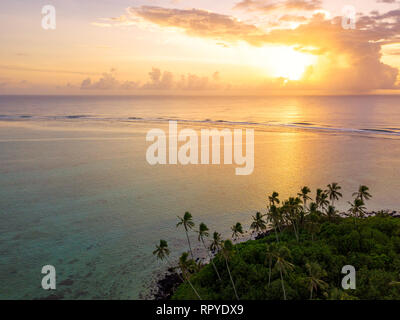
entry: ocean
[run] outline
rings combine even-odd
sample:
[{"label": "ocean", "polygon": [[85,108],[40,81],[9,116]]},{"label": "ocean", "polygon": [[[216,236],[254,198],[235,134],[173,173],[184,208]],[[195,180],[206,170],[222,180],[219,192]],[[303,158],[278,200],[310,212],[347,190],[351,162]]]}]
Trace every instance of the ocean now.
[{"label": "ocean", "polygon": [[[172,259],[176,259],[186,248],[185,232],[176,228],[177,217],[190,210],[196,224],[202,223],[230,238],[230,227],[239,220],[247,230],[256,211],[265,211],[268,194],[278,191],[281,199],[296,194],[304,184],[314,190],[336,181],[342,186],[344,197],[337,205],[340,210],[347,210],[349,200],[360,184],[369,185],[373,198],[366,204],[369,210],[387,209],[400,210],[400,96],[376,96],[245,97],[101,96],[0,96],[0,299],[27,299],[44,298],[53,293],[41,289],[41,270],[44,265],[54,265],[57,273],[57,296],[67,299],[134,299],[145,298],[156,278],[166,267],[151,254],[160,238],[169,241]],[[250,128],[255,130],[254,172],[247,176],[235,175],[235,165],[150,165],[146,160],[146,150],[150,144],[145,138],[148,131],[157,127],[167,131],[169,120],[177,120],[179,129],[224,128]],[[193,232],[190,238],[195,245],[198,236]]]}]

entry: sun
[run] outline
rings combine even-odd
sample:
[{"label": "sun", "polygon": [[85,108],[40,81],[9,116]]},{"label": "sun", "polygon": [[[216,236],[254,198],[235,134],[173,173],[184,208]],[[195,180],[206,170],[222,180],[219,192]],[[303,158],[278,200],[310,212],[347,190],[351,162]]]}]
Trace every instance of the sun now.
[{"label": "sun", "polygon": [[307,53],[300,52],[289,46],[268,46],[270,47],[259,48],[253,56],[254,58],[254,64],[263,69],[269,77],[276,78],[283,78],[292,81],[297,81],[301,80],[307,68],[317,62],[317,56]]},{"label": "sun", "polygon": [[301,80],[301,79],[305,72],[308,67],[316,63],[317,57],[313,55],[297,51],[290,47],[279,47],[274,50],[272,54],[273,58],[275,62],[271,67],[271,72],[274,77],[284,78],[288,80],[295,81]]}]

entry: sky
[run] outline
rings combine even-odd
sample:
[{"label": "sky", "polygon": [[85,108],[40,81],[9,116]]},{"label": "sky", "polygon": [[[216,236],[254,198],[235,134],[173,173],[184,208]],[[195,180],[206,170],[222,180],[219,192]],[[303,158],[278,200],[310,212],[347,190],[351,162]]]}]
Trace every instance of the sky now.
[{"label": "sky", "polygon": [[[400,93],[400,0],[134,0],[67,0],[2,0],[0,6],[0,94],[246,94],[349,94]],[[53,5],[56,11],[56,28],[47,30],[42,27],[42,8],[46,5]],[[345,9],[350,4],[356,11],[354,28],[343,27],[343,21],[348,23]]]}]

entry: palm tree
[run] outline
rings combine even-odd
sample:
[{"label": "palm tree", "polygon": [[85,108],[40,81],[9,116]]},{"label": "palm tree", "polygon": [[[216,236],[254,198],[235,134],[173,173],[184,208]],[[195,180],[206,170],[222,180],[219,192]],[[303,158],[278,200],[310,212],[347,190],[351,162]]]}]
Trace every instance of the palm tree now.
[{"label": "palm tree", "polygon": [[153,255],[157,255],[155,256],[162,261],[162,260],[167,259],[168,261],[168,257],[170,253],[170,250],[169,250],[167,241],[163,240],[160,240],[160,244],[158,245],[156,245],[156,250],[153,251]]},{"label": "palm tree", "polygon": [[320,197],[320,200],[319,205],[321,208],[322,209],[326,209],[326,208],[329,204],[328,198],[328,194],[327,191],[323,191],[323,192]]},{"label": "palm tree", "polygon": [[283,278],[283,274],[285,274],[292,270],[295,266],[286,260],[290,255],[290,252],[288,248],[284,246],[281,247],[279,247],[275,254],[276,261],[275,263],[275,267],[279,270],[280,274],[282,288],[284,296],[284,300],[287,300],[286,295],[286,293]]},{"label": "palm tree", "polygon": [[279,236],[278,238],[277,228],[279,231],[279,227],[280,213],[278,209],[275,205],[271,205],[267,214],[267,221],[272,224],[272,226],[274,230],[277,242],[279,242]]},{"label": "palm tree", "polygon": [[310,206],[309,209],[310,213],[314,213],[319,214],[318,207],[317,203],[316,202],[312,202],[311,204],[310,202]]},{"label": "palm tree", "polygon": [[328,199],[327,201],[328,196],[327,191],[321,190],[323,189],[318,188],[316,194],[316,201],[315,201],[318,207],[319,208],[324,209],[329,203]]},{"label": "palm tree", "polygon": [[335,208],[334,206],[330,205],[329,204],[327,211],[326,209],[326,213],[327,215],[329,220],[331,221],[337,216],[338,212]]},{"label": "palm tree", "polygon": [[230,270],[228,261],[232,254],[233,250],[233,245],[231,241],[229,240],[225,240],[223,244],[223,248],[222,252],[225,259],[226,265],[230,279],[232,286],[233,287],[236,299],[239,300],[239,299],[234,282]]},{"label": "palm tree", "polygon": [[301,189],[301,192],[297,194],[302,200],[303,204],[303,208],[305,212],[307,207],[306,204],[307,200],[311,200],[311,199],[308,195],[311,191],[309,187],[305,186]]},{"label": "palm tree", "polygon": [[214,232],[213,234],[213,238],[209,248],[212,252],[216,252],[216,253],[221,249],[223,241],[220,234],[218,232]]},{"label": "palm tree", "polygon": [[195,270],[196,266],[196,264],[193,259],[188,260],[188,253],[186,252],[184,252],[180,258],[179,261],[179,266],[181,270],[184,277],[187,281],[195,293],[199,300],[202,300],[196,289],[194,287],[189,278],[189,275],[191,271]]},{"label": "palm tree", "polygon": [[266,229],[266,223],[263,219],[264,215],[259,212],[257,212],[255,216],[253,216],[252,215],[253,221],[251,224],[250,229],[252,229],[257,233],[261,231]]},{"label": "palm tree", "polygon": [[[169,257],[170,252],[167,241],[163,240],[160,240],[160,244],[158,245],[156,245],[156,250],[153,251],[153,256],[154,254],[157,258],[158,259],[162,261],[165,259],[170,267],[171,269],[175,269],[170,262],[168,257]],[[178,277],[183,281],[183,280],[179,274],[177,272]]]},{"label": "palm tree", "polygon": [[300,204],[301,202],[300,198],[296,197],[297,198],[290,197],[284,204],[282,208],[283,212],[284,210],[285,217],[288,221],[289,220],[294,230],[297,242],[299,241],[299,229],[298,225],[302,215],[302,208]]},{"label": "palm tree", "polygon": [[271,206],[274,205],[276,204],[274,203],[279,204],[280,202],[279,198],[278,200],[279,193],[278,193],[274,191],[270,197],[269,195],[269,201]]},{"label": "palm tree", "polygon": [[315,202],[317,205],[318,207],[320,203],[321,194],[322,196],[323,190],[319,188],[316,191],[316,195]]},{"label": "palm tree", "polygon": [[221,278],[213,260],[209,251],[209,249],[205,244],[204,238],[207,238],[209,235],[208,231],[209,231],[208,227],[203,223],[200,223],[198,232],[199,236],[198,235],[198,240],[202,242],[203,245],[207,252],[209,258],[217,275],[219,280],[221,281]]},{"label": "palm tree", "polygon": [[275,256],[276,248],[277,247],[273,244],[267,244],[266,247],[266,257],[265,262],[266,264],[268,260],[269,272],[268,287],[270,286],[272,269],[272,263]]},{"label": "palm tree", "polygon": [[232,233],[232,238],[235,240],[237,240],[239,236],[243,234],[243,228],[241,223],[239,222],[238,222],[233,226],[231,227]]},{"label": "palm tree", "polygon": [[188,230],[193,228],[195,225],[193,221],[192,220],[192,216],[189,212],[185,212],[183,218],[178,216],[179,221],[180,220],[176,226],[176,227],[183,226],[185,230],[186,235],[188,244],[192,259],[194,259],[192,250],[188,234]]},{"label": "palm tree", "polygon": [[360,185],[359,188],[358,192],[353,193],[353,196],[355,196],[360,199],[364,202],[364,200],[368,200],[372,197],[370,193],[369,192],[368,193],[369,189],[368,187],[364,185]]},{"label": "palm tree", "polygon": [[327,184],[328,189],[327,192],[331,201],[332,206],[334,206],[334,201],[337,200],[341,197],[342,197],[342,193],[338,191],[342,189],[341,188],[338,184],[339,183],[334,182],[328,185]]},{"label": "palm tree", "polygon": [[319,216],[317,212],[313,211],[306,217],[308,218],[308,222],[306,226],[309,231],[310,232],[312,237],[312,241],[314,241],[314,235],[320,231],[320,229]]},{"label": "palm tree", "polygon": [[313,293],[314,289],[316,292],[320,287],[320,289],[324,289],[329,285],[325,282],[321,278],[326,276],[326,272],[316,263],[312,262],[313,263],[306,263],[306,267],[308,271],[309,275],[308,279],[309,283],[310,293],[310,299],[311,301],[313,297]]},{"label": "palm tree", "polygon": [[348,211],[350,213],[351,213],[354,218],[358,217],[360,218],[364,216],[366,209],[366,208],[362,199],[360,198],[356,198],[353,203],[349,202],[347,203],[349,203],[351,207]]}]

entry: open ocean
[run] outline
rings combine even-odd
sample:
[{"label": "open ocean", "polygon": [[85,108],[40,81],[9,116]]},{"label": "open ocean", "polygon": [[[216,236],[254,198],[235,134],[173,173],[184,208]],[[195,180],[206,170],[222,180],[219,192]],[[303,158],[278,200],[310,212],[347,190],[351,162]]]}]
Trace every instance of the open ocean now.
[{"label": "open ocean", "polygon": [[[42,265],[54,265],[57,272],[57,293],[60,297],[82,299],[137,299],[145,296],[158,273],[166,268],[152,256],[153,246],[162,238],[168,241],[173,259],[186,249],[185,232],[176,229],[177,216],[190,210],[196,223],[205,222],[212,231],[217,230],[228,238],[232,224],[240,220],[248,229],[252,214],[266,208],[266,195],[278,190],[281,199],[295,194],[306,184],[313,190],[336,181],[342,186],[344,197],[337,207],[346,211],[352,193],[362,184],[369,186],[373,197],[367,204],[368,210],[387,209],[400,210],[400,96],[276,97],[202,97],[50,96],[0,96],[0,299],[29,299],[45,297],[52,293],[41,290]],[[178,120],[178,128],[255,128],[255,166],[253,174],[248,176],[235,176],[235,165],[178,165],[150,166],[146,161],[146,150],[150,143],[145,140],[146,133],[153,128],[167,129],[168,120]],[[192,234],[193,243],[198,238]]]}]

